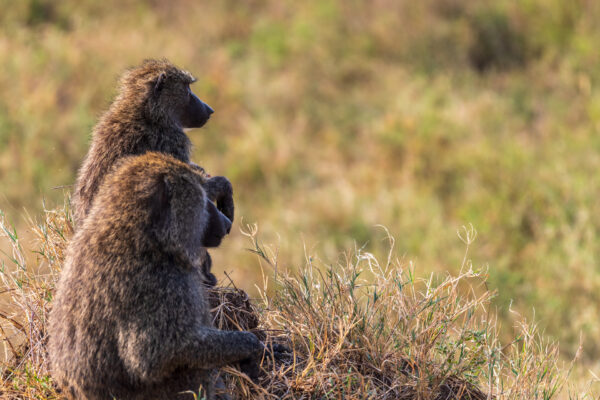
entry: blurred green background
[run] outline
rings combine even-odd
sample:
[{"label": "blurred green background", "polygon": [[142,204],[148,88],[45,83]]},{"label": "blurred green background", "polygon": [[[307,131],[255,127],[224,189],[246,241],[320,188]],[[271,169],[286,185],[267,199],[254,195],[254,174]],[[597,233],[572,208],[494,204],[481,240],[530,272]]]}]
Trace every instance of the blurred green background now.
[{"label": "blurred green background", "polygon": [[[480,234],[470,253],[476,266],[489,266],[491,288],[500,291],[495,301],[503,327],[508,333],[516,319],[509,309],[535,318],[550,337],[560,340],[565,360],[573,356],[583,332],[585,365],[598,370],[600,355],[600,239],[600,183],[596,176],[600,163],[600,2],[589,0],[460,1],[456,0],[291,1],[287,0],[218,1],[50,0],[0,0],[0,206],[17,225],[25,226],[25,216],[39,217],[44,198],[48,207],[60,205],[74,178],[88,145],[91,129],[114,96],[119,73],[149,57],[166,57],[199,77],[193,91],[217,111],[206,127],[189,133],[195,147],[194,160],[213,174],[229,176],[236,190],[236,226],[258,222],[263,240],[278,245],[282,266],[299,265],[307,254],[335,260],[343,250],[358,245],[376,253],[386,251],[384,224],[396,239],[396,251],[415,262],[418,275],[458,270],[465,250],[455,231],[471,222]],[[220,249],[213,251],[217,276],[230,271],[237,285],[252,291],[262,276],[252,255],[245,250],[246,240],[237,228]]]}]

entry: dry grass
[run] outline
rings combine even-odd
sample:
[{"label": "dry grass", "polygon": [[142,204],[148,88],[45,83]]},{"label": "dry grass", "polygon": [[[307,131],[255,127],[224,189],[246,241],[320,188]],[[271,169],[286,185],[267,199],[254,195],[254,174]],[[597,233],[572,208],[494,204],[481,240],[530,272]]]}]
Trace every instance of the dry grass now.
[{"label": "dry grass", "polygon": [[[260,327],[269,333],[269,339],[288,344],[294,351],[294,357],[284,364],[267,360],[265,374],[258,385],[251,385],[245,379],[234,380],[235,389],[241,398],[288,399],[303,398],[440,399],[512,399],[555,398],[564,385],[569,371],[562,370],[558,363],[558,347],[554,344],[545,342],[534,326],[523,322],[513,342],[503,346],[498,340],[495,319],[489,311],[489,301],[494,295],[485,285],[485,271],[474,271],[466,252],[460,274],[439,279],[432,276],[428,279],[417,279],[412,265],[394,257],[392,237],[387,259],[379,260],[371,254],[358,249],[345,255],[340,262],[330,265],[308,256],[306,265],[293,274],[279,272],[274,280],[276,287],[270,297],[263,291]],[[273,271],[278,271],[276,253],[260,245],[255,227],[246,232],[253,244],[253,250]],[[475,236],[471,227],[461,236],[468,248]],[[236,377],[234,369],[226,370]]]},{"label": "dry grass", "polygon": [[[533,309],[544,332],[560,342],[565,361],[575,356],[582,332],[586,343],[584,365],[600,376],[600,275],[597,268],[600,251],[600,180],[595,178],[600,167],[600,54],[600,2],[587,0],[477,0],[400,0],[295,2],[276,0],[226,1],[152,0],[0,0],[0,206],[25,234],[26,225],[18,220],[24,207],[37,216],[41,194],[52,204],[62,203],[62,193],[51,188],[71,184],[88,148],[92,127],[113,98],[118,74],[147,57],[165,57],[199,75],[193,91],[217,110],[207,126],[189,133],[196,150],[193,159],[214,175],[228,176],[236,190],[236,214],[261,225],[261,237],[270,243],[284,237],[279,247],[282,261],[302,259],[301,236],[326,260],[357,242],[374,255],[384,253],[375,224],[384,224],[397,239],[397,250],[418,261],[421,274],[459,272],[462,249],[455,241],[454,228],[472,222],[481,234],[470,255],[479,263],[489,263],[489,286],[500,291],[493,302],[507,342],[518,320],[508,307],[530,317]],[[214,256],[217,277],[227,270],[239,287],[256,297],[254,259],[242,250],[245,238],[235,233]],[[469,59],[483,55],[499,67],[480,74]]]},{"label": "dry grass", "polygon": [[51,307],[52,293],[60,271],[67,243],[72,233],[72,225],[67,200],[63,210],[45,210],[45,219],[39,223],[31,223],[31,227],[37,239],[37,263],[27,263],[26,254],[16,230],[7,223],[3,215],[0,221],[1,236],[7,239],[10,246],[10,253],[5,253],[6,257],[13,262],[9,266],[3,261],[0,276],[2,284],[2,307],[0,311],[2,340],[5,348],[5,354],[0,377],[0,396],[4,399],[49,399],[60,398],[48,373],[48,362],[45,348],[47,319]]},{"label": "dry grass", "polygon": [[[490,309],[490,301],[494,294],[487,289],[485,270],[475,270],[468,257],[468,250],[475,236],[473,228],[466,228],[461,235],[467,249],[458,275],[423,279],[416,277],[414,265],[395,256],[393,238],[389,237],[389,254],[381,260],[359,248],[345,254],[335,264],[328,264],[315,257],[307,256],[305,265],[292,273],[278,264],[277,251],[259,242],[256,227],[249,226],[245,232],[264,272],[261,299],[255,304],[230,281],[229,286],[215,289],[211,297],[216,325],[222,329],[241,329],[253,331],[268,343],[286,345],[294,353],[277,359],[266,354],[262,364],[263,373],[256,384],[232,367],[223,368],[223,374],[229,390],[241,399],[553,399],[564,389],[569,371],[560,365],[557,345],[544,340],[534,326],[522,322],[514,340],[506,345],[498,341],[496,319]],[[4,238],[11,244],[11,252],[6,254],[14,265],[3,265],[1,277],[5,302],[0,310],[2,338],[6,344],[8,362],[3,364],[0,376],[0,397],[8,399],[61,399],[48,373],[45,349],[46,319],[51,305],[52,293],[71,231],[69,211],[67,206],[61,210],[47,210],[43,221],[31,225],[37,239],[37,263],[25,264],[24,248],[16,231],[3,219],[0,224]]]}]

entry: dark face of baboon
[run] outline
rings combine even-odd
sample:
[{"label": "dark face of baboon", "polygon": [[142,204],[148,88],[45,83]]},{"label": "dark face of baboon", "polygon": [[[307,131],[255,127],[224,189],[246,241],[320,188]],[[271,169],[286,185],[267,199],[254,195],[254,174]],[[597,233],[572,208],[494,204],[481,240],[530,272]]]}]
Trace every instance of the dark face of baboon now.
[{"label": "dark face of baboon", "polygon": [[213,327],[205,287],[211,283],[210,262],[205,247],[218,243],[229,228],[224,217],[207,198],[204,190],[205,178],[191,166],[162,153],[147,153],[140,156],[122,158],[103,182],[88,216],[69,243],[65,264],[55,293],[49,324],[49,339],[48,350],[53,377],[67,396],[74,399],[192,399],[191,394],[179,394],[188,391],[197,392],[201,384],[207,399],[214,399],[215,372],[222,366],[234,363],[256,366],[256,361],[263,353],[264,346],[251,332],[221,331]]},{"label": "dark face of baboon", "polygon": [[206,207],[208,214],[208,226],[203,237],[203,247],[217,247],[220,245],[222,238],[230,232],[232,222],[222,213],[221,213],[213,203],[209,201]]},{"label": "dark face of baboon", "polygon": [[[178,177],[175,182],[173,176],[166,175],[160,178],[155,187],[156,193],[149,201],[151,221],[157,239],[167,248],[174,246],[183,246],[192,261],[198,256],[197,252],[205,248],[219,246],[223,237],[230,232],[231,222],[211,201],[207,200],[203,187],[206,181],[194,171],[194,175]],[[184,179],[180,183],[179,179]]]},{"label": "dark face of baboon", "polygon": [[[119,159],[126,156],[143,154],[152,151],[168,154],[186,163],[190,163],[190,154],[191,142],[182,129],[203,126],[214,111],[194,95],[189,86],[196,80],[190,73],[175,66],[166,60],[147,60],[141,65],[126,72],[120,79],[119,94],[94,128],[90,148],[79,172],[72,199],[73,218],[77,228],[88,214],[98,189],[104,178]],[[233,211],[227,218],[232,219]]]},{"label": "dark face of baboon", "polygon": [[214,110],[209,106],[198,98],[191,90],[190,85],[196,80],[189,75],[181,74],[179,70],[169,75],[165,72],[161,73],[153,83],[152,96],[152,101],[159,105],[164,105],[165,112],[174,122],[183,128],[197,128],[201,127],[207,122]]},{"label": "dark face of baboon", "polygon": [[183,128],[196,128],[201,127],[209,120],[210,115],[215,111],[210,107],[195,96],[188,87],[189,99],[188,106],[182,109],[181,121]]}]

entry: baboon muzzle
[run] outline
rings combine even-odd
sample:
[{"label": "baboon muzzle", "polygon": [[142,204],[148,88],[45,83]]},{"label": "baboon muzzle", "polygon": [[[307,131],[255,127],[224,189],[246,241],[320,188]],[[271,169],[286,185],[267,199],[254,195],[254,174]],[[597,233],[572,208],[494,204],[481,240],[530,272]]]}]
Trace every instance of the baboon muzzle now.
[{"label": "baboon muzzle", "polygon": [[220,212],[212,202],[208,201],[207,203],[208,219],[208,223],[204,234],[203,247],[216,247],[220,245],[222,238],[230,232],[232,223],[222,212]]},{"label": "baboon muzzle", "polygon": [[202,101],[195,95],[191,92],[190,98],[187,109],[182,118],[182,128],[198,128],[203,126],[207,122],[211,114],[215,112],[211,107]]}]

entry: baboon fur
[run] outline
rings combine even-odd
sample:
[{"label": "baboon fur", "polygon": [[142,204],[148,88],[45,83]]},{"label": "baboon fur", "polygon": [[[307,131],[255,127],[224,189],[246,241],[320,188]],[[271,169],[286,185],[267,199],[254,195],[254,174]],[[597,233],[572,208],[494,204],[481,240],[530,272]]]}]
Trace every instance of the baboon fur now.
[{"label": "baboon fur", "polygon": [[[209,118],[213,110],[201,101],[190,91],[189,85],[196,80],[190,73],[175,66],[166,60],[147,60],[139,66],[131,69],[121,77],[118,95],[93,129],[91,145],[78,174],[72,199],[74,224],[76,228],[81,224],[91,207],[93,199],[104,178],[116,161],[127,155],[139,155],[149,151],[161,152],[170,155],[183,162],[190,163],[191,141],[182,129],[203,126]],[[217,202],[219,207],[229,219],[233,221],[233,203],[230,184],[222,186],[223,180],[217,181],[208,179],[205,188],[210,199]]]},{"label": "baboon fur", "polygon": [[198,391],[201,384],[205,398],[214,399],[215,375],[219,367],[232,363],[249,363],[255,366],[265,347],[252,333],[240,331],[221,331],[212,326],[202,270],[195,265],[206,253],[205,244],[208,239],[224,234],[221,227],[211,233],[216,208],[207,198],[202,187],[205,178],[194,168],[167,155],[149,152],[144,155],[122,159],[101,186],[88,216],[69,244],[64,267],[58,283],[49,322],[49,355],[52,376],[69,399],[193,399],[191,394],[179,394],[184,391]]}]

